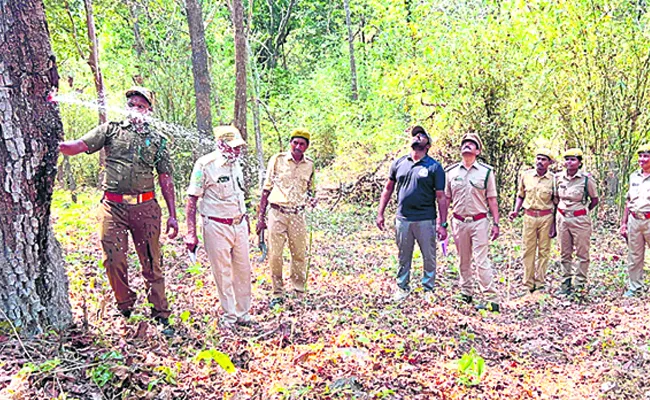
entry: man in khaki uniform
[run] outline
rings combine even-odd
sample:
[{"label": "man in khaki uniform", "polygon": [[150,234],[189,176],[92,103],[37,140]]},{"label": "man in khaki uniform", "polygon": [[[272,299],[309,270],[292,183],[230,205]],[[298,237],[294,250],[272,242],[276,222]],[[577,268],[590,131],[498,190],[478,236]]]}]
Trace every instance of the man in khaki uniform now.
[{"label": "man in khaki uniform", "polygon": [[249,256],[248,227],[244,197],[244,183],[242,166],[239,160],[242,148],[246,145],[238,129],[232,126],[221,126],[214,129],[218,149],[198,159],[195,164],[190,181],[186,209],[188,232],[185,238],[185,244],[190,251],[194,251],[198,242],[196,231],[196,221],[197,203],[200,199],[199,212],[202,217],[205,248],[209,258],[221,305],[224,314],[221,320],[221,325],[226,328],[232,328],[235,324],[248,325],[251,321],[249,314],[251,303],[251,269]]},{"label": "man in khaki uniform", "polygon": [[269,245],[269,262],[272,276],[273,290],[273,298],[270,304],[271,308],[283,302],[284,289],[283,280],[283,261],[282,254],[284,246],[287,239],[291,255],[291,279],[294,291],[299,298],[303,296],[306,289],[307,274],[306,267],[307,233],[304,210],[310,196],[312,206],[315,201],[313,192],[314,180],[314,162],[304,154],[310,143],[310,133],[302,128],[293,131],[290,137],[290,143],[291,151],[277,154],[271,157],[269,161],[258,213],[257,235],[267,228],[266,219],[266,207],[270,204],[268,227],[270,232]]},{"label": "man in khaki uniform", "polygon": [[[460,282],[462,299],[468,303],[472,302],[474,291],[474,276],[478,276],[479,288],[488,302],[477,304],[476,309],[487,309],[496,312],[500,311],[497,292],[494,287],[494,272],[489,259],[489,239],[495,240],[499,234],[499,217],[495,176],[491,166],[475,160],[484,148],[479,135],[472,133],[468,133],[462,138],[461,149],[462,161],[452,165],[446,169],[446,182],[445,195],[453,205],[452,222],[452,231],[459,257]],[[488,219],[488,211],[492,214],[493,222],[490,235],[490,223]],[[473,257],[475,270],[471,267]]]},{"label": "man in khaki uniform", "polygon": [[[521,174],[518,184],[517,197],[514,210],[510,213],[509,218],[512,222],[518,215],[523,205],[525,211],[523,229],[523,254],[524,274],[523,283],[531,293],[545,289],[545,279],[550,257],[550,250],[551,238],[555,236],[555,207],[553,199],[553,174],[548,169],[553,160],[549,149],[541,148],[536,150],[536,167],[525,171]],[[535,263],[536,257],[538,262],[536,268]]]},{"label": "man in khaki uniform", "polygon": [[627,194],[627,201],[619,233],[627,239],[628,247],[628,289],[625,293],[624,297],[632,297],[638,295],[644,288],[644,266],[645,248],[650,242],[650,144],[644,144],[638,150],[638,161],[640,169],[631,174],[629,182],[629,190]]},{"label": "man in khaki uniform", "polygon": [[[79,139],[64,142],[59,145],[61,153],[71,156],[84,152],[91,154],[104,148],[106,152],[106,166],[102,187],[105,192],[101,203],[102,225],[100,236],[104,255],[103,262],[120,311],[126,317],[130,316],[137,296],[129,287],[128,268],[127,262],[128,234],[130,230],[141,264],[149,301],[153,305],[152,316],[162,325],[167,326],[170,312],[165,294],[164,276],[161,267],[162,257],[159,240],[161,226],[161,210],[154,196],[154,168],[158,174],[158,180],[170,215],[167,224],[167,232],[172,239],[177,236],[178,226],[176,219],[174,187],[172,177],[173,168],[167,145],[167,139],[153,128],[145,119],[153,110],[154,99],[150,90],[136,86],[126,92],[127,106],[131,116],[123,122],[110,122],[101,125]],[[167,328],[166,333],[173,333]]]},{"label": "man in khaki uniform", "polygon": [[[598,203],[598,196],[594,179],[588,174],[580,169],[582,165],[583,153],[580,149],[573,148],[566,151],[564,155],[566,170],[555,175],[554,191],[555,195],[554,200],[558,206],[557,211],[558,237],[560,244],[563,279],[560,293],[567,295],[574,293],[579,294],[584,291],[587,281],[589,265],[589,253],[591,230],[591,219],[588,214]],[[577,270],[573,266],[573,253],[574,247],[578,263]]]}]

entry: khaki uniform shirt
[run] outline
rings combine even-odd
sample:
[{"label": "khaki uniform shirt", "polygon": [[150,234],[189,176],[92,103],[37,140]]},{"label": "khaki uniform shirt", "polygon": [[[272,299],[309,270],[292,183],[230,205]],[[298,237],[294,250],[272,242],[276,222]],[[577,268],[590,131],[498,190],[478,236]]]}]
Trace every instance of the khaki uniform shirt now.
[{"label": "khaki uniform shirt", "polygon": [[172,174],[173,170],[171,159],[168,150],[168,140],[163,136],[155,131],[150,125],[146,124],[142,132],[138,132],[128,121],[105,123],[84,135],[81,139],[88,147],[87,153],[92,154],[105,147],[106,157],[105,173],[101,188],[106,191],[121,194],[137,194],[154,191],[154,169],[160,174]]},{"label": "khaki uniform shirt", "polygon": [[549,170],[542,176],[537,175],[536,169],[529,169],[522,173],[519,180],[517,195],[524,199],[523,206],[525,209],[542,210],[552,209],[554,207],[553,200],[553,173]]},{"label": "khaki uniform shirt", "polygon": [[446,170],[447,180],[445,190],[446,196],[450,198],[453,204],[454,213],[464,217],[468,217],[483,213],[487,213],[489,210],[487,199],[497,197],[495,176],[491,166],[478,162],[474,162],[468,170],[462,162],[450,166]]},{"label": "khaki uniform shirt", "polygon": [[267,173],[263,189],[271,191],[268,199],[269,203],[291,208],[305,205],[307,198],[307,191],[311,188],[313,191],[314,179],[314,165],[312,160],[306,156],[299,162],[295,162],[290,152],[284,152],[272,156],[267,167]]},{"label": "khaki uniform shirt", "polygon": [[186,194],[199,197],[198,211],[201,215],[220,218],[232,218],[245,214],[243,169],[239,162],[229,163],[220,151],[215,151],[200,158],[196,161]]},{"label": "khaki uniform shirt", "polygon": [[650,176],[644,177],[641,170],[637,170],[630,175],[629,190],[627,194],[628,204],[629,210],[633,212],[650,212]]},{"label": "khaki uniform shirt", "polygon": [[[596,185],[592,176],[580,170],[573,177],[569,177],[565,171],[556,175],[555,190],[559,200],[558,208],[562,210],[570,210],[572,211],[584,209],[591,198],[592,199],[598,197]],[[585,179],[587,187],[587,198],[585,198]]]}]

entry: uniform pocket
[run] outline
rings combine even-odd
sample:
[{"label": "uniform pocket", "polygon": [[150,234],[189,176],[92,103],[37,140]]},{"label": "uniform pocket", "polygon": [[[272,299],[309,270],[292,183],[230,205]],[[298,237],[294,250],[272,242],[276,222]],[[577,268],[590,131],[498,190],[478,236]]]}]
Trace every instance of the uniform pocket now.
[{"label": "uniform pocket", "polygon": [[229,198],[233,196],[234,192],[234,184],[233,180],[230,176],[224,175],[218,177],[214,183],[215,188],[215,192],[218,198],[224,200]]},{"label": "uniform pocket", "polygon": [[485,180],[470,180],[470,185],[475,189],[482,191],[486,190]]}]

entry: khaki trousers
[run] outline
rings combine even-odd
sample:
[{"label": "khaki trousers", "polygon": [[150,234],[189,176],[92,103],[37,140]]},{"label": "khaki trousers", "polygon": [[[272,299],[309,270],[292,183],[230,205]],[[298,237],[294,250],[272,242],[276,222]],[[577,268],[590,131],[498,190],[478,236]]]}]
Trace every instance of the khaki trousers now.
[{"label": "khaki trousers", "polygon": [[203,231],[205,247],[211,266],[218,293],[219,299],[224,315],[223,319],[229,323],[234,323],[239,319],[246,319],[251,308],[251,268],[249,256],[248,228],[246,218],[238,225],[226,225],[203,217]]},{"label": "khaki trousers", "polygon": [[[523,284],[530,290],[540,289],[545,287],[545,279],[550,257],[551,238],[549,238],[549,234],[553,219],[553,214],[540,217],[535,217],[524,214],[523,221],[523,259],[524,271]],[[534,263],[537,257],[537,267]]]},{"label": "khaki trousers", "polygon": [[[563,275],[562,288],[568,288],[574,286],[579,288],[585,286],[588,279],[590,238],[592,230],[591,218],[587,215],[575,217],[566,217],[559,213],[557,214],[558,232],[558,239],[560,243],[561,261]],[[573,261],[573,254],[574,248],[577,260],[577,268],[574,268]]]},{"label": "khaki trousers", "polygon": [[487,218],[478,221],[464,222],[452,217],[452,225],[454,240],[459,257],[460,283],[461,293],[470,296],[474,296],[474,282],[477,277],[479,288],[486,298],[494,301],[498,301],[498,297],[494,283],[494,272],[489,257],[489,240],[490,224]]},{"label": "khaki trousers", "polygon": [[644,263],[646,246],[650,243],[650,220],[639,220],[630,215],[628,219],[628,289],[633,291],[642,290],[644,286]]},{"label": "khaki trousers", "polygon": [[129,310],[133,308],[137,297],[135,292],[129,286],[127,257],[128,243],[128,233],[130,232],[141,264],[148,300],[153,306],[152,316],[168,317],[170,313],[165,295],[165,288],[164,275],[161,269],[162,258],[159,240],[161,225],[161,210],[156,200],[152,200],[139,204],[132,205],[102,200],[101,207],[101,227],[100,236],[103,252],[103,262],[111,286],[120,310]]},{"label": "khaki trousers", "polygon": [[273,295],[278,296],[283,295],[283,249],[287,239],[291,256],[291,280],[294,290],[298,292],[305,292],[307,275],[306,266],[307,238],[306,222],[304,214],[285,214],[276,209],[270,208],[269,213],[269,262],[271,271],[273,287]]}]

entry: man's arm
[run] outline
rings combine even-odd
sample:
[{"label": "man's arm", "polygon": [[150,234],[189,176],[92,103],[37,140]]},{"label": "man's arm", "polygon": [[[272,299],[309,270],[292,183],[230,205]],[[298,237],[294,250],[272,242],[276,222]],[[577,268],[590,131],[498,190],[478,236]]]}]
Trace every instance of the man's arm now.
[{"label": "man's arm", "polygon": [[89,147],[84,141],[80,139],[75,139],[77,140],[72,140],[66,141],[59,143],[59,151],[64,155],[68,156],[72,156],[88,151]]},{"label": "man's arm", "polygon": [[258,220],[256,228],[256,232],[259,236],[263,230],[267,229],[266,218],[266,211],[268,204],[268,198],[270,194],[270,190],[263,189],[258,209]]},{"label": "man's arm", "polygon": [[395,187],[395,181],[388,179],[382,192],[379,205],[378,214],[376,221],[376,225],[380,230],[384,230],[385,226],[385,220],[384,213],[388,203],[389,202]]},{"label": "man's arm", "polygon": [[188,195],[185,209],[186,215],[187,229],[187,233],[184,240],[186,246],[190,251],[194,251],[198,243],[198,239],[196,231],[196,216],[198,196]]},{"label": "man's arm", "polygon": [[175,192],[172,175],[164,173],[159,175],[159,184],[169,212],[169,217],[166,226],[166,233],[170,239],[174,239],[177,235],[179,230],[176,218],[175,199]]},{"label": "man's arm", "polygon": [[438,211],[439,217],[437,231],[439,240],[445,240],[447,237],[447,229],[440,224],[447,222],[449,204],[449,200],[446,195],[444,190],[436,190],[436,196],[438,207]]},{"label": "man's arm", "polygon": [[516,198],[514,210],[510,213],[509,218],[511,221],[515,221],[513,220],[518,217],[520,211],[524,201],[524,198],[519,196]]},{"label": "man's arm", "polygon": [[628,200],[625,207],[623,216],[621,221],[620,232],[619,232],[626,240],[627,238],[627,234],[628,232],[627,225],[630,212],[629,207],[629,200]]},{"label": "man's arm", "polygon": [[491,197],[487,199],[489,208],[493,218],[493,223],[491,235],[491,240],[495,240],[499,235],[500,231],[499,226],[499,212],[497,198],[495,197]]}]

